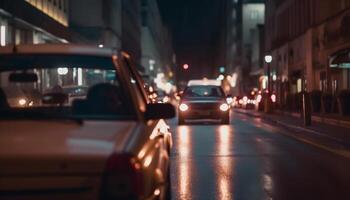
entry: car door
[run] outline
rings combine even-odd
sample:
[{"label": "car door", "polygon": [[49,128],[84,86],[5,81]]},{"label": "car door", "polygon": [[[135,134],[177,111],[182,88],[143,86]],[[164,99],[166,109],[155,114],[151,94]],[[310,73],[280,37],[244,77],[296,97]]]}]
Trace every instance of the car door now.
[{"label": "car door", "polygon": [[[139,158],[143,164],[147,183],[148,191],[153,191],[158,188],[164,187],[167,181],[168,181],[168,177],[170,150],[172,143],[171,133],[169,131],[169,127],[164,120],[149,120],[143,119],[143,123],[140,127],[144,133],[143,137],[137,137],[145,139],[143,141],[140,139],[135,139],[133,146],[138,146],[140,147],[137,153]],[[142,84],[143,82],[141,77],[132,63],[132,61],[127,57],[123,57],[123,62],[126,66],[127,72],[131,78],[130,82],[135,93],[139,100],[140,105],[137,107],[142,107],[143,104],[149,104],[150,102]]]}]

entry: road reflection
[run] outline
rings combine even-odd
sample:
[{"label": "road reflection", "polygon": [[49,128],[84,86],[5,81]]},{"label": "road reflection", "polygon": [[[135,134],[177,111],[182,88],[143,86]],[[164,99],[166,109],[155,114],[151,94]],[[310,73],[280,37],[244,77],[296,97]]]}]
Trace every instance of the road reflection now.
[{"label": "road reflection", "polygon": [[178,181],[178,193],[181,199],[187,200],[191,200],[192,199],[191,194],[192,194],[191,179],[190,174],[192,170],[192,166],[188,160],[191,152],[192,144],[192,138],[190,134],[190,128],[187,126],[180,126],[178,129],[178,140],[177,145],[178,143],[177,150],[178,148],[179,165],[177,173]]},{"label": "road reflection", "polygon": [[189,154],[190,154],[191,146],[193,144],[191,144],[190,129],[188,126],[180,126],[178,129],[178,143],[177,141],[178,147],[177,146],[180,159],[187,158],[188,158]]},{"label": "road reflection", "polygon": [[216,180],[217,184],[217,199],[222,200],[233,200],[233,176],[234,168],[233,170],[234,165],[232,155],[233,136],[232,130],[230,126],[221,126],[218,127],[216,139],[217,143],[217,151],[216,149],[217,154],[215,163],[217,174]]}]

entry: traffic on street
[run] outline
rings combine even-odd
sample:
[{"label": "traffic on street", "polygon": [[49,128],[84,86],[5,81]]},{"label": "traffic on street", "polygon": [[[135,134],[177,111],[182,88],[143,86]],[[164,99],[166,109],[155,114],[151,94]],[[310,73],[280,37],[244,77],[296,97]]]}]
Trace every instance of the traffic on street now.
[{"label": "traffic on street", "polygon": [[174,147],[171,154],[171,178],[173,199],[189,200],[194,199],[216,199],[220,200],[233,199],[265,200],[278,199],[294,200],[299,199],[348,199],[350,190],[349,182],[350,178],[349,170],[350,164],[350,159],[328,151],[296,140],[285,135],[285,130],[271,125],[258,119],[251,118],[245,115],[233,113],[230,125],[224,125],[209,123],[197,123],[189,125],[177,126],[175,119],[169,122],[174,133]]}]

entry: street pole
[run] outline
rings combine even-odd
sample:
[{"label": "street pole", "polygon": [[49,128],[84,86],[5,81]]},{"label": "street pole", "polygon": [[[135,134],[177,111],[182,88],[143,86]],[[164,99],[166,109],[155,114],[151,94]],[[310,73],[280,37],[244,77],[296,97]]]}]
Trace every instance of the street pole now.
[{"label": "street pole", "polygon": [[272,107],[271,92],[271,74],[270,63],[271,63],[273,58],[272,57],[271,55],[266,55],[265,57],[265,61],[267,65],[267,92],[264,93],[264,104],[265,104],[264,108],[264,112],[269,113],[273,112],[272,111]]},{"label": "street pole", "polygon": [[302,111],[303,121],[305,126],[310,126],[311,124],[312,119],[311,112],[310,97],[307,91],[306,86],[306,81],[305,76],[304,76],[302,84]]},{"label": "street pole", "polygon": [[268,93],[271,93],[271,74],[270,63],[267,63],[267,78],[268,88],[267,86],[268,90]]}]

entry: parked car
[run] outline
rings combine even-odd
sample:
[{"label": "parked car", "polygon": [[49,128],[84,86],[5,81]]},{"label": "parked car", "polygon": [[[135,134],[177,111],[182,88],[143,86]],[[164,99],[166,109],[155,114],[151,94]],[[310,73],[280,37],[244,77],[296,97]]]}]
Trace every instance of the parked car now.
[{"label": "parked car", "polygon": [[205,85],[191,85],[186,88],[181,96],[181,98],[178,110],[178,124],[185,124],[186,120],[195,119],[213,119],[220,120],[222,124],[230,124],[230,106],[226,100],[226,96],[223,90],[220,86],[207,84]]},{"label": "parked car", "polygon": [[[169,127],[163,119],[174,117],[176,109],[170,104],[150,104],[139,75],[130,63],[130,56],[125,53],[115,53],[110,49],[99,48],[67,44],[52,44],[48,45],[27,45],[0,47],[0,199],[164,199],[169,198],[169,154],[172,144],[172,140]],[[6,89],[14,84],[21,89],[35,88],[42,92],[41,104],[28,107],[20,107],[9,104]],[[87,87],[87,94],[68,102],[69,95],[64,91],[66,82],[75,88]]]}]

